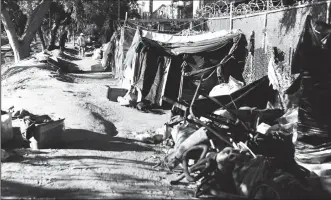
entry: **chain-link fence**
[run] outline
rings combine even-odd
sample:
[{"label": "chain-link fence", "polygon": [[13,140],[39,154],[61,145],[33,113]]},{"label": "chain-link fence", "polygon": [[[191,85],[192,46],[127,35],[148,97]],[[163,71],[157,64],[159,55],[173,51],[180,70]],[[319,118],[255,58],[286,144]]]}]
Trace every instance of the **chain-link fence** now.
[{"label": "chain-link fence", "polygon": [[259,13],[264,11],[268,11],[280,9],[289,7],[293,6],[313,4],[319,2],[326,1],[328,0],[205,0],[201,8],[196,11],[195,18],[206,18],[217,17],[228,16],[231,14],[235,16],[245,15],[255,13]]},{"label": "chain-link fence", "polygon": [[268,62],[271,56],[271,51],[272,47],[276,47],[285,53],[285,59],[288,69],[291,63],[292,56],[294,52],[304,25],[307,15],[311,15],[316,20],[321,20],[329,23],[330,7],[330,1],[323,1],[321,2],[306,4],[285,8],[246,15],[227,17],[209,18],[205,26],[208,31],[215,31],[225,29],[229,30],[232,29],[240,29],[246,36],[248,41],[253,31],[255,36],[254,45],[254,56],[249,56],[244,74],[247,83],[254,81],[266,75],[267,72]]}]

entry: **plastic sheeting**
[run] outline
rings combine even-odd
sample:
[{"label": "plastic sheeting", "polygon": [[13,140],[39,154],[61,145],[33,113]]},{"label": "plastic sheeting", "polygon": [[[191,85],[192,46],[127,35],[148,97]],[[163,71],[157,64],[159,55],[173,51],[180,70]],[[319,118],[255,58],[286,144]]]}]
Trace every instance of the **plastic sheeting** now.
[{"label": "plastic sheeting", "polygon": [[231,94],[231,93],[236,91],[244,86],[244,84],[242,82],[238,81],[232,77],[230,75],[229,82],[230,83],[224,83],[217,85],[213,88],[209,94],[209,96],[214,97],[214,96],[227,95]]},{"label": "plastic sheeting", "polygon": [[308,16],[298,45],[294,57],[292,65],[292,73],[296,73],[300,72],[301,76],[301,85],[302,91],[299,103],[299,112],[298,133],[302,135],[308,135],[306,136],[315,135],[323,136],[331,135],[331,79],[331,46],[325,46],[321,43],[322,35],[319,35],[314,29],[314,24],[311,17]]},{"label": "plastic sheeting", "polygon": [[[184,54],[189,54],[215,51],[224,47],[228,44],[233,42],[233,39],[239,37],[243,34],[239,31],[235,32],[236,33],[228,32],[221,36],[216,37],[207,39],[203,38],[203,35],[200,35],[200,40],[185,42],[185,36],[176,36],[179,37],[183,37],[184,40],[176,43],[170,42],[162,42],[144,37],[144,40],[156,46],[160,46],[165,49],[168,53],[175,55]],[[193,37],[195,36],[190,36]]]},{"label": "plastic sheeting", "polygon": [[139,52],[136,52],[136,51],[141,40],[139,29],[137,29],[132,41],[131,46],[128,51],[125,58],[124,63],[124,76],[122,82],[122,87],[129,89],[134,82],[135,75],[136,61],[138,57]]},{"label": "plastic sheeting", "polygon": [[206,40],[222,37],[230,33],[236,33],[240,32],[238,30],[234,30],[231,32],[224,30],[214,32],[210,32],[198,35],[188,36],[179,36],[168,34],[159,33],[143,30],[142,31],[142,37],[144,37],[148,39],[163,43],[168,43],[172,44],[181,43],[192,43],[201,41]]},{"label": "plastic sheeting", "polygon": [[[264,77],[234,92],[229,95],[225,95],[214,97],[229,108],[238,108],[246,106],[251,107],[255,107],[259,109],[265,109],[268,101],[274,102],[276,95],[276,91],[272,89],[269,85],[269,81],[267,76]],[[193,107],[194,111],[197,116],[203,115],[207,113],[211,113],[221,107],[218,104],[207,98],[202,98],[196,100]]]}]

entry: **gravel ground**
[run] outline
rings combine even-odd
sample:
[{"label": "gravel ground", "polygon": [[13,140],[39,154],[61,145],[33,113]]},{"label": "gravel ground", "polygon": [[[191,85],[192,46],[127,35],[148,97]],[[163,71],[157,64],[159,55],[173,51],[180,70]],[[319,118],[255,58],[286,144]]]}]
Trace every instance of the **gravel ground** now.
[{"label": "gravel ground", "polygon": [[109,101],[106,97],[106,85],[115,86],[117,81],[111,79],[111,75],[106,73],[90,74],[58,74],[48,68],[11,68],[2,70],[2,89],[1,96],[2,110],[14,105],[16,109],[23,108],[34,114],[45,114],[64,117],[66,130],[62,135],[63,142],[56,148],[33,151],[29,149],[14,149],[9,151],[17,155],[1,165],[1,198],[71,198],[86,198],[159,199],[187,199],[192,198],[193,190],[185,186],[170,186],[166,171],[158,170],[153,167],[165,154],[160,145],[147,145],[135,140],[132,132],[143,133],[161,127],[169,118],[169,110],[159,114],[143,113],[132,108],[122,107],[118,103]]}]

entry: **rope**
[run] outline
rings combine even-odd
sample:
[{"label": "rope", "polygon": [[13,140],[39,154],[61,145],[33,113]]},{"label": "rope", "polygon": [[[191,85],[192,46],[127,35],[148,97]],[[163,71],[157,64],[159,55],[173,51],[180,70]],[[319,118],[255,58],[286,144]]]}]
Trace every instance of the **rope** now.
[{"label": "rope", "polygon": [[231,98],[231,102],[232,102],[236,110],[237,109],[238,109],[235,102],[234,101],[231,94],[229,94],[230,98]]}]

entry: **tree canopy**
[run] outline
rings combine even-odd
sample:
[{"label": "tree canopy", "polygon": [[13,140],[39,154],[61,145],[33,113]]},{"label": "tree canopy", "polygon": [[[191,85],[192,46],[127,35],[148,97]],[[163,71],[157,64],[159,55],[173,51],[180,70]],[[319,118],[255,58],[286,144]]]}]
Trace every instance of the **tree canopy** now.
[{"label": "tree canopy", "polygon": [[[119,19],[124,19],[127,12],[129,17],[139,18],[139,15],[137,11],[137,0],[122,0],[118,1],[112,0],[1,0],[2,6],[2,27],[5,29],[11,45],[13,49],[16,49],[16,54],[15,59],[21,59],[29,55],[29,53],[23,53],[28,49],[31,42],[36,33],[42,33],[40,26],[42,30],[51,35],[50,42],[50,46],[54,46],[56,34],[61,26],[67,26],[71,31],[78,32],[89,32],[92,34],[97,34],[103,38],[105,43],[110,37],[113,31],[113,20]],[[24,46],[24,50],[20,51],[17,48]],[[120,6],[120,16],[118,16],[118,6]]]}]

